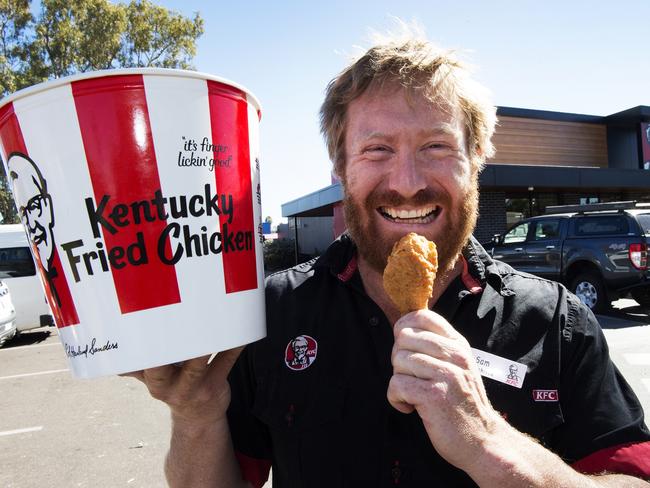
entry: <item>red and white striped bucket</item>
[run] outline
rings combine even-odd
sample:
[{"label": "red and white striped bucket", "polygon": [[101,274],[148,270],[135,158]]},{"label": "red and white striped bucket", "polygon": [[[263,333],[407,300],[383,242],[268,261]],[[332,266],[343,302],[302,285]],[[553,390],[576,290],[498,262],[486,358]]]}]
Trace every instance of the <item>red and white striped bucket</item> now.
[{"label": "red and white striped bucket", "polygon": [[46,294],[73,374],[79,378],[121,373],[177,362],[255,341],[265,335],[265,322],[258,143],[259,105],[255,97],[240,86],[209,75],[187,71],[160,69],[133,69],[94,72],[42,84],[20,91],[0,102],[0,150],[10,184],[39,269]]}]

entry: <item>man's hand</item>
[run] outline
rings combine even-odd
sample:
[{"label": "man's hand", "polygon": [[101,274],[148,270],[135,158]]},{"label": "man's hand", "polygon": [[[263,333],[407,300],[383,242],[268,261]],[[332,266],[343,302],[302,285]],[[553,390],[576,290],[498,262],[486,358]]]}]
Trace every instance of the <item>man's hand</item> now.
[{"label": "man's hand", "polygon": [[185,423],[198,427],[211,424],[225,417],[226,412],[230,403],[230,388],[227,380],[227,376],[243,348],[239,347],[217,354],[212,361],[208,363],[210,356],[195,358],[178,365],[168,365],[135,372],[124,375],[135,377],[146,385],[152,397],[162,401],[170,407],[173,419],[177,422]]},{"label": "man's hand", "polygon": [[136,378],[144,383],[153,397],[164,402],[170,407],[172,415],[172,429],[170,449],[164,466],[169,487],[251,487],[242,478],[234,453],[226,415],[230,402],[230,390],[227,377],[243,347],[220,352],[209,364],[209,356],[192,359],[178,365],[168,365],[125,374]]},{"label": "man's hand", "polygon": [[467,341],[441,316],[427,309],[407,314],[398,320],[394,327],[395,342],[392,353],[393,375],[389,384],[387,396],[394,408],[404,413],[417,411],[436,451],[451,464],[465,471],[482,487],[517,488],[524,486],[569,486],[577,488],[619,486],[648,487],[642,480],[623,475],[587,476],[579,474],[552,453],[527,436],[508,425],[489,403],[484,386]]},{"label": "man's hand", "polygon": [[434,447],[447,461],[462,469],[477,459],[483,445],[503,420],[490,404],[479,372],[474,361],[468,342],[441,316],[427,309],[407,314],[397,321],[394,327],[395,342],[392,353],[393,374],[388,389],[388,400],[399,412],[410,413],[415,409],[421,418]]}]

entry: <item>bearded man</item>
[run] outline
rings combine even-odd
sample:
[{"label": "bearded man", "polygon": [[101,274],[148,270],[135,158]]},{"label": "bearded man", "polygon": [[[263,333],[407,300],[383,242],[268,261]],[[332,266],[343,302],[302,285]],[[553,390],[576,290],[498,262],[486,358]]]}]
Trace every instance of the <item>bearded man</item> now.
[{"label": "bearded man", "polygon": [[[165,470],[171,486],[233,487],[262,486],[273,467],[273,487],[434,487],[542,487],[649,486],[639,478],[650,476],[650,437],[639,402],[608,357],[606,344],[594,316],[559,284],[522,274],[492,259],[471,236],[477,218],[478,174],[493,150],[490,140],[496,120],[495,110],[458,60],[423,40],[413,39],[377,44],[330,83],[321,112],[322,127],[335,170],[343,183],[345,219],[349,230],[319,258],[267,279],[267,338],[240,350],[221,353],[209,365],[204,358],[136,373],[153,395],[171,405],[172,437]],[[411,231],[437,242],[441,275],[435,282],[428,309],[401,316],[382,287],[382,273],[393,243]],[[312,338],[315,352],[308,367],[292,370],[284,359],[287,348],[300,335]],[[477,361],[484,365],[486,358],[506,376],[514,365],[518,380],[482,379]]]}]

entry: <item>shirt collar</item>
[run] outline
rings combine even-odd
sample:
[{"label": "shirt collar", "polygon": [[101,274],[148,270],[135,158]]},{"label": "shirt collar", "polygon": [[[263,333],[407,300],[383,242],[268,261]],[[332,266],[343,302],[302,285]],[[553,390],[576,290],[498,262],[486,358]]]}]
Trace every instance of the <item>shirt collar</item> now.
[{"label": "shirt collar", "polygon": [[[505,296],[513,294],[504,283],[495,262],[476,239],[472,236],[463,250],[462,257],[463,269],[460,277],[465,289],[472,294],[481,293],[488,284]],[[352,279],[358,270],[357,249],[355,243],[347,232],[333,242],[324,254],[315,261],[314,267],[325,267],[340,281],[346,283]]]}]

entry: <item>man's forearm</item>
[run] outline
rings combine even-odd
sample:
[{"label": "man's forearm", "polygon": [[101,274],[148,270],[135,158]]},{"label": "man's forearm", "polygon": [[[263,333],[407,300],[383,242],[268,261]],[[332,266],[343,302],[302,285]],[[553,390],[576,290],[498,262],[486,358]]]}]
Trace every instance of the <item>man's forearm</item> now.
[{"label": "man's forearm", "polygon": [[494,443],[486,442],[484,456],[474,464],[468,473],[481,488],[496,487],[501,488],[538,487],[542,488],[555,487],[587,488],[610,487],[650,488],[650,484],[631,476],[614,474],[598,476],[590,476],[579,473],[566,464],[563,460],[531,438],[517,431],[506,424]]},{"label": "man's forearm", "polygon": [[242,480],[240,469],[235,457],[228,425],[226,418],[208,425],[194,425],[172,415],[172,428],[170,448],[165,461],[165,472],[169,486],[173,488],[212,487],[244,488],[251,486],[246,482]]}]

